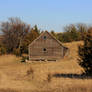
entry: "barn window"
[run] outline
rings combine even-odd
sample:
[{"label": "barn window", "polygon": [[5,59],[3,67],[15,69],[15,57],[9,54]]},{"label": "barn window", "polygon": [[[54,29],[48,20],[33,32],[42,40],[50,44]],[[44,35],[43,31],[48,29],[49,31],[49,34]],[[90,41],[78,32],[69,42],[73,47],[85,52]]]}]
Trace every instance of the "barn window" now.
[{"label": "barn window", "polygon": [[44,48],[43,51],[46,52],[46,48]]},{"label": "barn window", "polygon": [[46,36],[44,36],[44,39],[46,39]]}]

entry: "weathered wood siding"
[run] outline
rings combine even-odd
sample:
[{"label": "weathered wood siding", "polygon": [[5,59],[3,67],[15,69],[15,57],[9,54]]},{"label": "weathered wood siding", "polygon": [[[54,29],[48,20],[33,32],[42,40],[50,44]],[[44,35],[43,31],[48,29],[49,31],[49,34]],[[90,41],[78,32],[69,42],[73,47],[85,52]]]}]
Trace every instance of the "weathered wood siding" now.
[{"label": "weathered wood siding", "polygon": [[40,58],[47,59],[58,59],[63,57],[65,53],[64,52],[64,47],[60,45],[57,41],[58,40],[53,39],[53,37],[47,32],[44,33],[44,34],[39,37],[34,41],[33,42],[30,46],[29,44],[29,58],[32,59],[42,59]]}]

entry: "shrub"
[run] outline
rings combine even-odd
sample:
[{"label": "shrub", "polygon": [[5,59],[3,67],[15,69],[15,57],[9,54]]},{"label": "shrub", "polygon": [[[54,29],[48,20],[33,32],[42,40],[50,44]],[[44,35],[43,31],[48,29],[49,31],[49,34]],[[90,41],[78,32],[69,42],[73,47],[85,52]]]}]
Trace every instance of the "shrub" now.
[{"label": "shrub", "polygon": [[49,73],[47,77],[47,81],[50,82],[51,82],[52,76],[53,75]]},{"label": "shrub", "polygon": [[6,54],[6,49],[3,47],[1,47],[0,50],[0,55],[5,54]]},{"label": "shrub", "polygon": [[27,56],[22,56],[21,62],[24,62],[30,58]]},{"label": "shrub", "polygon": [[14,54],[17,56],[21,56],[20,49],[18,48],[19,49],[14,49],[13,51],[13,55]]},{"label": "shrub", "polygon": [[0,55],[5,54],[6,54],[6,48],[2,45],[4,44],[0,43]]},{"label": "shrub", "polygon": [[27,76],[31,75],[33,80],[34,76],[34,71],[32,67],[31,67],[27,70],[26,74],[27,72]]}]

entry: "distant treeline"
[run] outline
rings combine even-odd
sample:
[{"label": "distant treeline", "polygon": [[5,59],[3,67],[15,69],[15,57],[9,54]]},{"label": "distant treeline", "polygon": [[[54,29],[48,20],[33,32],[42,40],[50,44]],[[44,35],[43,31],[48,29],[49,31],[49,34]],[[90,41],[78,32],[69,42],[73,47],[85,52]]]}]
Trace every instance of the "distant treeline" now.
[{"label": "distant treeline", "polygon": [[[0,26],[0,28],[2,35],[0,42],[0,52],[1,56],[3,54],[13,54],[20,55],[24,53],[28,53],[28,45],[42,33],[44,31],[39,30],[36,24],[34,27],[32,27],[28,24],[24,23],[23,21],[18,18],[9,18],[9,20],[5,22],[2,22]],[[90,28],[85,24],[75,24],[77,25],[72,24],[68,26],[65,26],[64,28],[64,32],[57,33],[53,31],[51,31],[51,34],[57,38],[55,39],[57,39],[62,42],[67,42],[78,41],[83,40],[83,39],[85,36],[87,32],[87,30]]]}]

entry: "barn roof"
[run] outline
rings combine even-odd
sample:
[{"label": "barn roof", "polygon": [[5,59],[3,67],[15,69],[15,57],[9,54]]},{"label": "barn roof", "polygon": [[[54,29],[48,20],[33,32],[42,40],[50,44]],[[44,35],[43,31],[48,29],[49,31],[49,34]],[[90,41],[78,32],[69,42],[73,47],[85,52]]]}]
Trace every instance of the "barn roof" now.
[{"label": "barn roof", "polygon": [[38,37],[30,44],[28,45],[30,46],[37,41],[40,37],[46,33],[47,33],[53,38],[51,39],[57,40],[55,41],[63,47],[68,48],[64,46],[63,46],[59,40],[58,40],[52,35],[47,31],[46,31],[42,33],[40,33],[42,34]]}]

